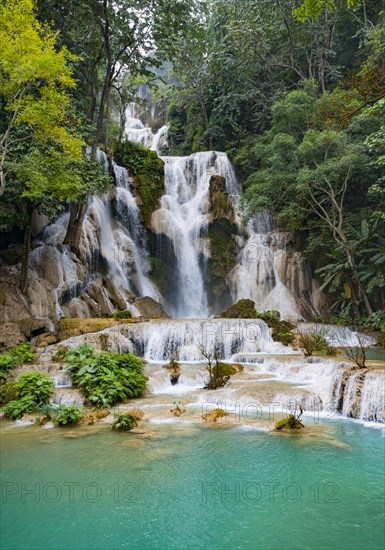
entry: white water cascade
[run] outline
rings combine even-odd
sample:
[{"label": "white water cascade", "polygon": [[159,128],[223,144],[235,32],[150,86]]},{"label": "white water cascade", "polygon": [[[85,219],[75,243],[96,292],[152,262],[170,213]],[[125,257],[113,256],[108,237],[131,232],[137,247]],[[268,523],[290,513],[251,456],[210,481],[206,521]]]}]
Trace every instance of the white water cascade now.
[{"label": "white water cascade", "polygon": [[152,229],[158,234],[164,234],[170,239],[173,245],[178,267],[178,291],[173,310],[173,316],[181,318],[192,317],[209,317],[206,291],[200,257],[207,257],[209,253],[204,235],[210,220],[209,195],[209,185],[212,175],[219,175],[226,178],[227,192],[232,193],[237,190],[237,186],[235,176],[227,156],[223,153],[206,152],[193,154],[189,157],[162,157],[165,163],[165,193],[161,200],[160,208],[152,214]]}]

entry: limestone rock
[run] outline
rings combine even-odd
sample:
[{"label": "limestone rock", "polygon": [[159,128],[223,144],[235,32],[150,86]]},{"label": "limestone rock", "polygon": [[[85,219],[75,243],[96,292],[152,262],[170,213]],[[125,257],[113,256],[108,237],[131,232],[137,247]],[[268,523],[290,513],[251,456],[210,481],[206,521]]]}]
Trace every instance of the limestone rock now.
[{"label": "limestone rock", "polygon": [[161,318],[165,319],[169,317],[164,311],[159,303],[152,298],[147,296],[146,297],[140,298],[135,300],[133,305],[135,306],[142,316],[148,319],[154,319]]}]

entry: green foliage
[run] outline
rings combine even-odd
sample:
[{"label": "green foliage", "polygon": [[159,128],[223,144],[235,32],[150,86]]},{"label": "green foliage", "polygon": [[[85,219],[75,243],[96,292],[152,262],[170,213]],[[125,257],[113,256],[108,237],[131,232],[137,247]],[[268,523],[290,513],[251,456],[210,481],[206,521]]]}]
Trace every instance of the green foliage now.
[{"label": "green foliage", "polygon": [[[44,146],[52,142],[57,155],[76,161],[81,159],[83,141],[73,130],[69,123],[70,111],[70,99],[69,90],[75,86],[70,63],[77,59],[65,48],[57,49],[57,34],[47,26],[40,23],[36,18],[33,0],[23,0],[11,1],[7,0],[0,5],[0,19],[2,23],[0,30],[1,86],[2,106],[6,115],[2,122],[4,133],[0,142],[0,161],[5,175],[1,179],[0,193],[4,192],[7,167],[6,160],[17,139],[15,132],[18,126],[24,125],[30,129],[36,142]],[[27,192],[36,196],[37,190],[33,188]],[[40,193],[43,187],[41,176],[39,180]],[[49,168],[44,172],[48,178]]]},{"label": "green foliage", "polygon": [[120,431],[129,431],[136,427],[138,424],[137,419],[132,415],[128,413],[124,414],[122,414],[116,415],[116,418],[112,426],[113,429]]},{"label": "green foliage", "polygon": [[17,346],[6,353],[0,354],[0,383],[5,380],[8,372],[16,367],[21,364],[25,363],[29,363],[33,362],[36,356],[31,345],[28,343],[22,343]]},{"label": "green foliage", "polygon": [[120,311],[116,312],[113,314],[113,318],[118,319],[131,319],[132,317],[132,313],[128,310],[124,311]]},{"label": "green foliage", "polygon": [[323,335],[322,336],[322,331],[316,330],[305,332],[299,330],[297,337],[298,346],[303,352],[306,358],[312,356],[315,351],[324,351],[332,355],[334,354],[327,341]]},{"label": "green foliage", "polygon": [[[8,402],[4,409],[5,416],[14,419],[21,418],[25,413],[32,412],[43,405],[46,405],[53,393],[53,385],[52,381],[46,374],[36,371],[20,373],[11,387],[13,388],[8,387],[8,397],[11,390],[16,398]],[[5,396],[3,393],[2,397],[4,400]]]},{"label": "green foliage", "polygon": [[209,375],[209,379],[207,385],[206,383],[205,389],[214,390],[224,386],[228,381],[232,375],[236,374],[237,368],[232,365],[215,360],[214,365],[208,365],[207,370]]},{"label": "green foliage", "polygon": [[378,310],[370,315],[363,317],[360,321],[360,326],[368,328],[374,331],[381,331],[385,324],[385,310]]},{"label": "green foliage", "polygon": [[379,336],[378,337],[377,342],[380,347],[385,348],[385,323],[383,323],[383,324],[381,327],[381,331]]},{"label": "green foliage", "polygon": [[304,428],[304,426],[296,416],[292,414],[287,414],[289,415],[285,418],[280,420],[275,423],[275,429],[277,430],[286,429],[295,430],[299,429]]},{"label": "green foliage", "polygon": [[222,313],[219,317],[225,318],[248,319],[253,318],[257,318],[257,312],[255,308],[255,304],[252,300],[246,299],[242,299]]},{"label": "green foliage", "polygon": [[131,354],[105,353],[96,353],[91,346],[85,344],[70,351],[67,355],[69,371],[74,384],[80,388],[87,399],[94,405],[98,407],[107,407],[127,399],[140,396],[144,390],[147,382],[143,374],[143,366],[141,360]]},{"label": "green foliage", "polygon": [[[321,15],[324,10],[331,11],[339,10],[339,6],[335,0],[303,0],[302,4],[294,10],[294,14],[297,20],[303,23],[308,19],[313,18],[318,19]],[[346,0],[345,4],[347,8],[353,8],[360,4],[360,0]]]},{"label": "green foliage", "polygon": [[131,175],[136,178],[138,186],[138,190],[141,200],[141,216],[145,224],[149,227],[152,213],[159,207],[159,201],[164,192],[164,162],[159,158],[155,152],[147,149],[143,146],[129,141],[125,141],[115,145],[114,150],[114,155],[116,162],[127,169]]},{"label": "green foliage", "polygon": [[82,419],[84,415],[82,411],[79,407],[75,406],[70,406],[60,405],[56,411],[53,419],[55,426],[60,426],[73,425],[79,423]]},{"label": "green foliage", "polygon": [[47,404],[53,392],[53,384],[49,376],[38,371],[20,373],[16,379],[16,387],[17,395],[22,398],[25,397],[30,397],[35,401],[37,405]]}]

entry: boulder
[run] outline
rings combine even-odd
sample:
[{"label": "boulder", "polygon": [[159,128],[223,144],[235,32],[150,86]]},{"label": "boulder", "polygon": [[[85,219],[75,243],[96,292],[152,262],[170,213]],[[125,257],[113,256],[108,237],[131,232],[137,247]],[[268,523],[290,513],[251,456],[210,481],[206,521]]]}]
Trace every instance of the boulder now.
[{"label": "boulder", "polygon": [[137,309],[142,316],[148,319],[166,319],[170,317],[164,312],[161,306],[157,301],[150,297],[147,296],[142,298],[136,299],[133,304]]}]

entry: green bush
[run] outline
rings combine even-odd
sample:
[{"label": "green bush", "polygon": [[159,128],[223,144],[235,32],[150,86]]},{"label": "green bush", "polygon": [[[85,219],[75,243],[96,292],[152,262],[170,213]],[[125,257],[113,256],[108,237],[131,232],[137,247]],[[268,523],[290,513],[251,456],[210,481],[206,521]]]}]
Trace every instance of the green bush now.
[{"label": "green bush", "polygon": [[324,351],[330,355],[335,355],[336,353],[334,349],[330,347],[327,341],[321,333],[316,331],[312,331],[306,332],[298,331],[298,346],[303,352],[306,358],[312,356],[315,351]]},{"label": "green bush", "polygon": [[219,316],[222,318],[231,318],[244,319],[257,318],[257,312],[255,308],[255,304],[252,300],[248,299],[241,299],[235,304],[229,308]]},{"label": "green bush", "polygon": [[14,420],[21,418],[25,413],[33,412],[36,408],[36,403],[31,396],[26,396],[20,399],[11,401],[5,406],[4,411],[5,416]]},{"label": "green bush", "polygon": [[20,373],[15,382],[9,386],[9,391],[11,388],[15,398],[8,402],[4,409],[5,416],[14,419],[21,418],[26,412],[31,412],[44,405],[48,404],[50,398],[53,392],[53,385],[52,381],[46,374],[35,371]]},{"label": "green bush", "polygon": [[16,380],[16,391],[19,398],[30,397],[39,405],[47,404],[53,392],[53,384],[48,375],[37,371],[33,371],[29,372],[20,373]]},{"label": "green bush", "polygon": [[53,421],[55,426],[59,426],[72,425],[76,424],[83,419],[84,415],[82,411],[79,407],[74,405],[70,406],[60,405],[57,410],[54,416]]},{"label": "green bush", "polygon": [[116,312],[113,314],[113,318],[118,319],[130,319],[132,318],[132,314],[130,311],[126,310],[127,311],[120,311]]},{"label": "green bush", "polygon": [[164,163],[162,159],[158,157],[157,153],[148,149],[142,145],[128,141],[124,141],[116,144],[114,148],[114,157],[116,162],[127,169],[131,175],[135,177],[138,183],[138,190],[141,200],[141,207],[140,211],[143,222],[149,227],[151,223],[151,216],[154,211],[159,208],[159,202],[164,192]]},{"label": "green bush", "polygon": [[98,407],[107,407],[131,398],[140,396],[144,390],[147,382],[143,374],[143,365],[140,359],[131,354],[106,353],[96,353],[90,345],[82,345],[66,354],[69,361],[68,367],[73,383],[80,388],[87,399],[94,405]]},{"label": "green bush", "polygon": [[138,424],[137,420],[133,415],[126,413],[128,414],[121,414],[116,416],[116,420],[114,422],[112,426],[113,429],[121,431],[129,431],[136,427]]},{"label": "green bush", "polygon": [[275,428],[276,430],[287,429],[299,429],[304,428],[304,426],[298,418],[292,414],[290,414],[285,418],[280,420],[275,423]]},{"label": "green bush", "polygon": [[385,325],[385,310],[380,310],[368,315],[363,317],[360,321],[360,325],[374,331],[381,331],[383,325]]},{"label": "green bush", "polygon": [[25,363],[29,363],[33,362],[36,356],[31,345],[28,343],[22,343],[7,352],[0,355],[0,382],[5,380],[7,373],[14,368],[21,364]]},{"label": "green bush", "polygon": [[30,343],[21,343],[9,352],[12,356],[16,357],[19,364],[24,363],[31,363],[35,360],[36,356]]}]

